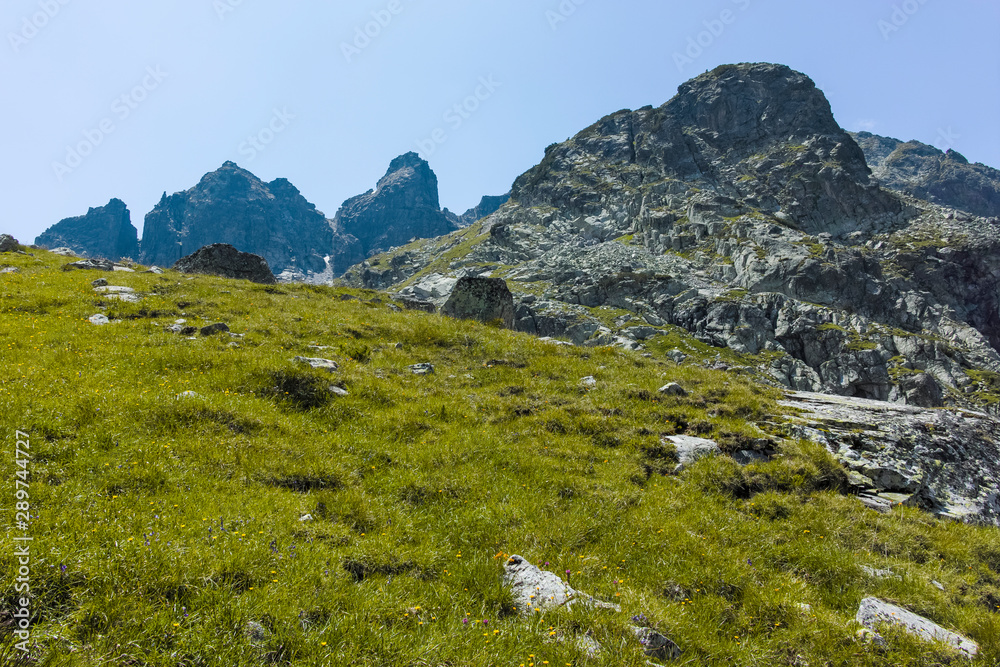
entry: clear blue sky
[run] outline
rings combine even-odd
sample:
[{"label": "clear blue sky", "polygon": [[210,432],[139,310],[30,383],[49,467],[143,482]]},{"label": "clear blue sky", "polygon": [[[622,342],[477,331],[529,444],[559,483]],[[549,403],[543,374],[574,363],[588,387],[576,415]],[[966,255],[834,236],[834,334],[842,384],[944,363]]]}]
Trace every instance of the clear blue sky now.
[{"label": "clear blue sky", "polygon": [[[4,158],[0,171],[3,200],[0,229],[28,243],[47,226],[118,197],[127,202],[137,228],[162,194],[186,189],[229,159],[267,180],[285,176],[331,218],[344,199],[372,188],[394,156],[420,148],[439,178],[442,205],[461,213],[483,195],[505,193],[515,177],[538,162],[548,144],[566,139],[610,111],[666,102],[684,80],[723,63],[757,61],[781,62],[810,75],[827,94],[841,126],[956,148],[970,159],[1000,168],[1000,4],[994,0],[712,0],[699,2],[659,0],[371,0],[348,2],[245,0],[3,0],[0,58]],[[688,63],[677,60],[699,38],[703,46]],[[452,108],[478,92],[481,98],[459,114]],[[369,25],[369,43],[354,38],[377,17],[386,25]],[[82,144],[87,155],[67,156],[67,147]]]}]

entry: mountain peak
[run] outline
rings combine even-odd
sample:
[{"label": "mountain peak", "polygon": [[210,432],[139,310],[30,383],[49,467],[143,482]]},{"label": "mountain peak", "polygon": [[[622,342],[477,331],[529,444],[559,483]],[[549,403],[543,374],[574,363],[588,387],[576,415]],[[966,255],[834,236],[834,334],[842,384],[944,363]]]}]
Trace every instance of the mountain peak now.
[{"label": "mountain peak", "polygon": [[387,171],[387,175],[406,168],[418,169],[425,168],[429,170],[429,166],[428,162],[424,160],[415,152],[411,151],[396,157],[391,161]]}]

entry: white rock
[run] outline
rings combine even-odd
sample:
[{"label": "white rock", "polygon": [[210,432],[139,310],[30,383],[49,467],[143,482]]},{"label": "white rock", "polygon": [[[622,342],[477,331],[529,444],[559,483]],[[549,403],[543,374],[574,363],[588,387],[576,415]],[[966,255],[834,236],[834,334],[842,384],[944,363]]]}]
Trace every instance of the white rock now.
[{"label": "white rock", "polygon": [[978,654],[979,645],[967,638],[944,628],[923,617],[897,606],[870,596],[862,601],[856,616],[856,621],[869,630],[876,631],[880,623],[900,627],[911,634],[928,641],[934,640],[943,642],[955,648],[971,658]]},{"label": "white rock", "polygon": [[100,326],[109,324],[110,322],[109,318],[102,314],[96,314],[91,316],[90,316],[89,320],[92,324]]},{"label": "white rock", "polygon": [[677,396],[681,397],[686,396],[688,392],[682,388],[678,383],[668,383],[659,389],[658,393],[669,396]]},{"label": "white rock", "polygon": [[96,292],[113,294],[118,293],[133,293],[136,291],[132,288],[123,286],[111,286],[106,285],[94,287],[94,291]]},{"label": "white rock", "polygon": [[339,369],[339,365],[335,362],[331,360],[319,358],[312,358],[297,356],[292,360],[293,362],[308,365],[315,369],[323,369],[333,373]]},{"label": "white rock", "polygon": [[677,451],[679,464],[674,472],[678,472],[700,458],[717,454],[720,450],[719,446],[715,441],[691,436],[677,435],[679,436],[668,436],[666,439],[673,443]]},{"label": "white rock", "polygon": [[561,606],[570,607],[577,602],[592,607],[620,611],[620,606],[596,600],[591,596],[576,590],[554,573],[539,569],[519,555],[512,555],[505,564],[504,583],[510,587],[518,610],[525,615],[539,609],[544,610]]},{"label": "white rock", "polygon": [[588,376],[581,379],[580,384],[586,387],[596,387],[597,383],[596,379],[592,376]]}]

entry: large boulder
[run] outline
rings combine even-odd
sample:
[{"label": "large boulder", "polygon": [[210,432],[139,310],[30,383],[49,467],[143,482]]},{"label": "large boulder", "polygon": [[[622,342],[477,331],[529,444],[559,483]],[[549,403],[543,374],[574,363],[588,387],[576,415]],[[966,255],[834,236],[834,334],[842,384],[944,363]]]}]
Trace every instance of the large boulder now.
[{"label": "large boulder", "polygon": [[455,286],[448,300],[442,308],[441,314],[459,319],[474,319],[485,323],[499,320],[505,328],[513,329],[515,312],[512,295],[503,279],[466,276],[460,279]]},{"label": "large boulder", "polygon": [[18,241],[8,234],[2,234],[0,237],[0,252],[12,252],[19,249],[19,245]]},{"label": "large boulder", "polygon": [[242,279],[261,284],[275,284],[276,280],[266,260],[262,256],[242,252],[227,244],[213,244],[204,247],[192,254],[177,261],[172,268],[185,273],[214,275],[227,278]]}]

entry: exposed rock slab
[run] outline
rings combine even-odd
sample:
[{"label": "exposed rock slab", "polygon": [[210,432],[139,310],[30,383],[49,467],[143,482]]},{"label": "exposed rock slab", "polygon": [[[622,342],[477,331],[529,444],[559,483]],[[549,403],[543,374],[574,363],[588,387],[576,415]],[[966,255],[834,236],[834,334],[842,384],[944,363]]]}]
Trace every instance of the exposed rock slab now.
[{"label": "exposed rock slab", "polygon": [[232,245],[217,243],[199,249],[194,253],[177,261],[172,268],[184,273],[213,275],[233,279],[242,279],[261,284],[275,284],[276,280],[265,259],[261,256],[239,251]]},{"label": "exposed rock slab", "polygon": [[[804,411],[789,418],[793,434],[825,444],[847,468],[868,480],[880,497],[921,507],[942,516],[968,521],[1000,525],[1000,422],[986,414],[960,409],[931,409],[867,399],[791,391],[782,405]],[[866,504],[874,506],[875,502],[868,500]]]},{"label": "exposed rock slab", "polygon": [[863,599],[856,615],[857,622],[871,631],[877,631],[881,624],[899,627],[911,634],[927,641],[939,641],[950,645],[970,658],[975,657],[980,649],[977,643],[963,636],[948,630],[930,620],[897,606],[873,597]]}]

